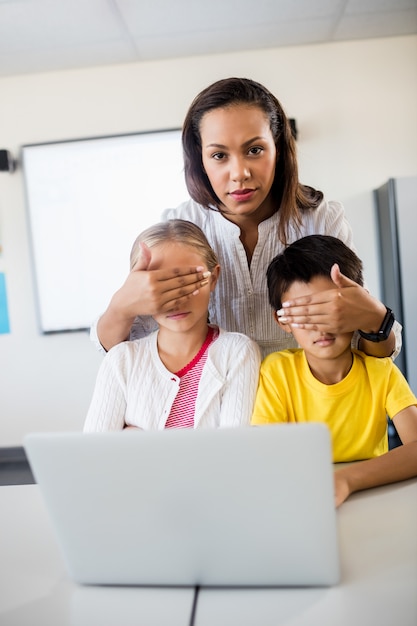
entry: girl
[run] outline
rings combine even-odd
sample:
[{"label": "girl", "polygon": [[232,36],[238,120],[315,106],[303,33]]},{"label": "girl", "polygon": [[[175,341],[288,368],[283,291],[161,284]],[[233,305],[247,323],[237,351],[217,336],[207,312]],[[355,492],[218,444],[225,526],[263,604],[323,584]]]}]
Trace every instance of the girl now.
[{"label": "girl", "polygon": [[149,270],[161,278],[169,267],[196,267],[201,277],[198,292],[191,298],[181,300],[176,306],[154,314],[152,332],[142,339],[121,343],[109,351],[100,368],[93,396],[84,427],[85,432],[119,430],[128,427],[157,430],[175,427],[201,428],[206,427],[235,427],[249,424],[256,392],[260,359],[259,347],[245,335],[225,331],[208,322],[208,303],[219,277],[220,269],[216,256],[203,233],[195,224],[181,220],[170,220],[147,229],[136,240],[131,251],[131,267],[135,266],[138,256],[145,254],[150,256]]},{"label": "girl", "polygon": [[[353,249],[351,230],[340,202],[324,201],[322,193],[299,182],[295,143],[289,122],[278,100],[263,86],[249,79],[229,78],[214,83],[196,97],[185,118],[182,135],[186,183],[192,199],[175,209],[164,212],[164,219],[177,218],[187,219],[200,226],[218,255],[222,271],[218,286],[210,301],[210,319],[226,330],[244,333],[257,342],[264,356],[272,352],[297,345],[274,322],[269,312],[266,273],[269,262],[295,240],[310,234],[333,235]],[[141,336],[148,331],[146,316],[183,306],[195,297],[203,278],[196,267],[167,265],[164,274],[154,274],[149,255],[141,255],[124,284],[114,295],[106,311],[92,330],[92,340],[106,349],[129,337]],[[364,331],[368,338],[355,336],[354,346],[374,356],[396,356],[401,346],[401,328],[397,322],[384,341],[378,334],[386,314],[386,307],[356,283],[337,273],[334,277],[335,288],[284,303],[288,321],[302,328],[339,332]],[[377,335],[378,343],[368,339]]]}]

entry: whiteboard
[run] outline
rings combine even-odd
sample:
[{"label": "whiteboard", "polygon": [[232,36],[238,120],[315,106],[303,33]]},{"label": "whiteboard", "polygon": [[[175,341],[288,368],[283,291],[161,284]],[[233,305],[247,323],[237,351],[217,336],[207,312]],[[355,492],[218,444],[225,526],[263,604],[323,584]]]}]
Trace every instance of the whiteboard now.
[{"label": "whiteboard", "polygon": [[40,333],[79,330],[89,328],[93,320],[105,310],[113,293],[122,285],[129,271],[129,256],[133,241],[142,230],[159,221],[163,210],[177,205],[189,198],[184,179],[181,139],[181,130],[170,130],[22,146],[22,160],[26,194],[26,200]]}]

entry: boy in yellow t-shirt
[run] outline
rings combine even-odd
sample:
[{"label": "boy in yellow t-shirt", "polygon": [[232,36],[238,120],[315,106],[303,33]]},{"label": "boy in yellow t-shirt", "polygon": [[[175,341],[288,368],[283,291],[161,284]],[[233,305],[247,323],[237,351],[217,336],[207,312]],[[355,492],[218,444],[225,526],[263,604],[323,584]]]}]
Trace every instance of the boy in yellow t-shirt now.
[{"label": "boy in yellow t-shirt", "polygon": [[[332,438],[334,462],[363,461],[343,467],[335,472],[335,500],[338,507],[352,492],[417,476],[417,399],[400,371],[389,358],[371,357],[351,347],[352,333],[332,334],[309,324],[295,324],[284,312],[295,298],[305,297],[305,305],[310,295],[335,289],[332,300],[333,306],[337,307],[337,300],[343,298],[343,290],[338,290],[338,278],[341,273],[351,281],[351,290],[363,284],[362,263],[355,253],[337,238],[323,235],[311,235],[297,241],[272,260],[267,272],[269,299],[276,322],[288,333],[292,333],[301,348],[281,351],[268,355],[262,363],[258,390],[252,420],[253,425],[283,422],[298,422],[319,421],[328,424]],[[391,417],[403,445],[388,452],[387,415]]]}]

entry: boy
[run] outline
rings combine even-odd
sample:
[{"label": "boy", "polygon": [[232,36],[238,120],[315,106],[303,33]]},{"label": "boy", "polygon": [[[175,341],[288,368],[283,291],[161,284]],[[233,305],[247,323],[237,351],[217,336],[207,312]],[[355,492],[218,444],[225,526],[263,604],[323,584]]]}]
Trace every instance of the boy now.
[{"label": "boy", "polygon": [[[285,308],[291,300],[337,287],[332,278],[338,269],[354,283],[362,286],[362,263],[355,253],[337,238],[323,235],[311,235],[296,241],[270,263],[267,273],[269,300],[274,312],[275,321],[288,333],[292,333],[301,348],[272,353],[264,359],[261,368],[259,385],[252,420],[253,425],[281,422],[321,421],[328,425],[332,438],[334,462],[362,461],[335,471],[335,500],[338,507],[353,492],[417,476],[417,399],[410,389],[406,380],[390,358],[371,357],[351,347],[352,333],[333,334],[305,328],[293,323],[285,315]],[[403,445],[388,452],[387,413],[393,421]]]}]

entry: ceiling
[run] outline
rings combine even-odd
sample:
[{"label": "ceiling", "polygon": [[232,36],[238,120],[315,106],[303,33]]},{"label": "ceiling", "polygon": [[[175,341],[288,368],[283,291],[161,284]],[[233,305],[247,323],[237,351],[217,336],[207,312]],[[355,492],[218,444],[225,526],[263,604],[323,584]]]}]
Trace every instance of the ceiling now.
[{"label": "ceiling", "polygon": [[0,76],[172,58],[348,40],[413,34],[417,33],[417,0],[0,0]]}]

